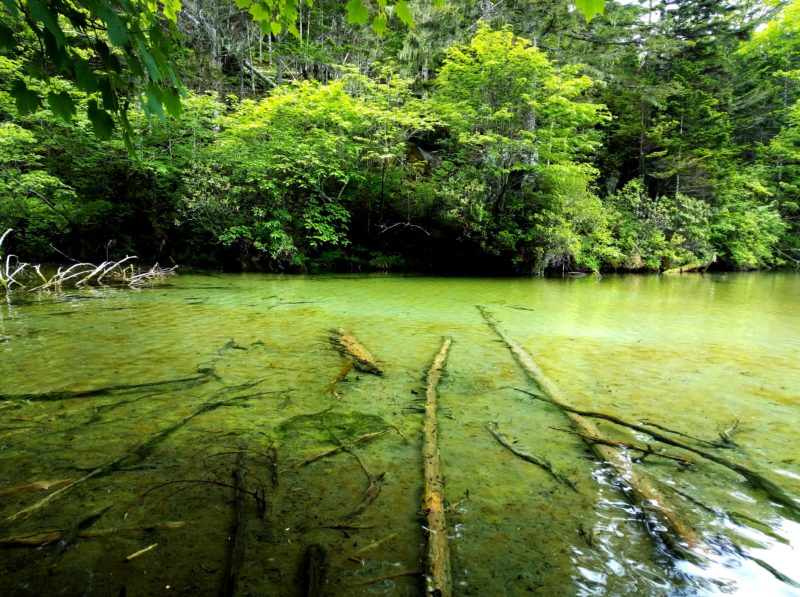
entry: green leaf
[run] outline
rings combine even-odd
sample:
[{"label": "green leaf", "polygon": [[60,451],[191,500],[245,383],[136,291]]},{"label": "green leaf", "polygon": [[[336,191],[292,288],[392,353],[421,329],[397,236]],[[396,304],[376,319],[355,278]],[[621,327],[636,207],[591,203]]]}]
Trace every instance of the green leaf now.
[{"label": "green leaf", "polygon": [[166,109],[169,115],[176,117],[180,116],[182,109],[182,105],[179,91],[173,87],[164,88],[163,98]]},{"label": "green leaf", "polygon": [[375,18],[372,24],[372,28],[376,34],[381,38],[387,29],[387,16],[383,13],[379,13]]},{"label": "green leaf", "polygon": [[162,94],[158,88],[151,83],[145,89],[145,95],[147,100],[146,105],[147,109],[150,114],[156,114],[163,123],[166,123],[166,115],[162,103]]},{"label": "green leaf", "polygon": [[76,114],[76,110],[74,102],[68,93],[64,91],[58,93],[50,91],[47,97],[48,104],[52,112],[64,120],[69,123]]},{"label": "green leaf", "polygon": [[250,5],[249,11],[254,20],[258,22],[270,20],[272,16],[271,12],[267,6],[260,2]]},{"label": "green leaf", "polygon": [[14,37],[14,33],[12,29],[3,23],[0,23],[0,48],[11,50],[15,49],[16,43]]},{"label": "green leaf", "polygon": [[41,103],[41,99],[37,93],[27,88],[25,82],[18,78],[14,83],[11,90],[11,94],[15,99],[16,107],[19,114],[23,115],[35,112],[39,107]]},{"label": "green leaf", "polygon": [[164,14],[170,22],[175,23],[177,22],[177,14],[181,9],[181,4],[180,0],[161,0],[164,8]]},{"label": "green leaf", "polygon": [[276,36],[280,34],[282,30],[282,27],[280,23],[276,21],[272,21],[270,24],[270,27],[272,34]]},{"label": "green leaf", "polygon": [[65,36],[58,23],[58,15],[52,11],[39,0],[27,0],[28,9],[34,20],[42,22],[54,37],[59,46],[65,45]]},{"label": "green leaf", "polygon": [[14,0],[3,0],[3,3],[6,7],[11,16],[15,19],[19,17],[19,10]]},{"label": "green leaf", "polygon": [[252,0],[235,0],[235,3],[239,9],[244,9],[251,5],[252,4]]},{"label": "green leaf", "polygon": [[106,69],[117,73],[121,73],[122,67],[118,57],[114,54],[111,51],[107,44],[99,40],[95,44],[95,50],[97,53]]},{"label": "green leaf", "polygon": [[102,77],[98,82],[97,88],[100,91],[103,103],[103,107],[107,110],[114,112],[118,111],[119,106],[118,99],[116,92],[109,77]]},{"label": "green leaf", "polygon": [[106,24],[109,39],[114,46],[121,47],[125,47],[128,42],[128,33],[124,23],[118,14],[108,5],[102,4],[98,12],[100,16]]},{"label": "green leaf", "polygon": [[399,0],[395,5],[395,12],[398,18],[406,25],[410,28],[414,28],[414,21],[406,0]]},{"label": "green leaf", "polygon": [[99,138],[105,140],[110,139],[114,128],[114,123],[109,113],[99,108],[96,100],[92,99],[88,101],[87,112],[87,116],[91,123],[95,134]]},{"label": "green leaf", "polygon": [[42,32],[42,36],[46,53],[54,65],[61,71],[68,71],[71,63],[71,60],[65,46],[59,44],[56,37],[47,29]]},{"label": "green leaf", "polygon": [[78,58],[73,61],[74,77],[74,83],[82,91],[89,93],[96,90],[97,86],[97,79],[94,73],[91,69],[88,61]]},{"label": "green leaf", "polygon": [[137,44],[141,56],[151,80],[157,82],[161,80],[161,73],[152,54],[149,52],[145,44],[142,40],[137,40]]},{"label": "green leaf", "polygon": [[587,21],[589,21],[597,14],[603,15],[605,6],[605,0],[576,0],[576,7],[582,11]]},{"label": "green leaf", "polygon": [[346,6],[348,14],[348,23],[362,25],[369,19],[369,12],[363,2],[363,0],[349,0]]}]

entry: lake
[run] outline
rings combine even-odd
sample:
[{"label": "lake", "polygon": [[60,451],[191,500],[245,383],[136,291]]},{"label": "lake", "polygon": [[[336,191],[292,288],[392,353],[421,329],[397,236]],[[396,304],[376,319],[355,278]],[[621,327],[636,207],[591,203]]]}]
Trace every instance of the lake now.
[{"label": "lake", "polygon": [[[653,455],[616,447],[629,467],[655,487],[675,514],[702,539],[690,552],[670,548],[669,532],[630,501],[613,468],[599,461],[564,411],[534,396],[540,391],[478,309],[480,304],[547,375],[571,407],[613,415],[757,472],[800,502],[800,365],[800,275],[791,273],[587,277],[568,279],[466,279],[388,275],[296,277],[252,274],[180,274],[161,286],[143,289],[83,289],[51,294],[15,294],[0,305],[0,591],[5,595],[306,594],[308,547],[315,544],[321,595],[423,595],[427,534],[421,508],[423,481],[421,446],[427,372],[445,336],[454,339],[438,389],[438,442],[444,481],[454,594],[459,595],[799,595],[800,517],[740,474],[695,453],[663,445],[648,435],[602,419],[592,419],[608,441],[652,447]],[[339,327],[354,335],[386,371],[382,377],[349,367],[330,339]],[[514,453],[510,447],[548,463],[556,475]]]}]

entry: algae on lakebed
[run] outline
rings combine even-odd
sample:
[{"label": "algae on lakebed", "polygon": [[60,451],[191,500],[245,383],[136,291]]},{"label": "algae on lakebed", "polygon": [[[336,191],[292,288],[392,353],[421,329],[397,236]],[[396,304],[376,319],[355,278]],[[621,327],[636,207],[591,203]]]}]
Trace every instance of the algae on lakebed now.
[{"label": "algae on lakebed", "polygon": [[[602,280],[449,279],[390,276],[305,277],[217,275],[211,288],[206,276],[182,275],[170,287],[135,291],[94,289],[0,304],[0,396],[48,394],[61,400],[0,402],[0,489],[77,477],[123,454],[207,403],[237,397],[231,405],[204,412],[168,436],[137,464],[87,482],[22,521],[6,519],[53,490],[33,489],[0,498],[3,537],[52,529],[75,529],[97,512],[104,512],[66,551],[55,545],[6,549],[0,558],[0,591],[4,594],[158,594],[164,591],[216,595],[228,549],[235,501],[232,474],[241,452],[247,490],[256,492],[258,481],[269,488],[269,514],[262,519],[251,495],[244,501],[248,521],[240,589],[253,594],[291,594],[308,544],[320,544],[329,554],[324,593],[418,595],[423,583],[413,574],[424,557],[425,532],[419,515],[422,492],[420,400],[424,375],[444,335],[455,339],[440,387],[439,445],[449,511],[454,586],[457,594],[637,595],[766,593],[791,594],[793,588],[753,561],[719,547],[719,559],[702,568],[661,553],[602,466],[588,458],[582,441],[566,432],[563,414],[506,387],[529,387],[518,366],[474,308],[483,303],[546,372],[575,407],[660,423],[707,440],[739,421],[734,437],[742,453],[793,494],[800,495],[800,471],[795,442],[800,419],[800,370],[795,365],[800,348],[800,276],[786,273],[669,277],[607,277]],[[721,537],[790,576],[800,541],[799,526],[735,475],[704,462],[691,469],[649,458],[639,467],[662,484],[676,507],[710,540]],[[342,381],[342,358],[329,344],[328,330],[340,327],[354,333],[387,369],[385,377],[346,372]],[[495,420],[503,433],[576,480],[578,494],[499,445],[484,426]],[[369,484],[358,458],[375,475],[385,474],[380,494],[363,513],[345,524],[341,519],[361,503]],[[200,371],[203,383],[147,385],[98,395],[92,390],[194,378]],[[739,526],[681,496],[736,514]],[[351,448],[297,467],[318,453],[335,449],[339,441]],[[124,565],[124,557],[156,542],[159,547]],[[373,442],[352,441],[397,426]],[[274,463],[266,456],[270,445],[277,451]],[[49,317],[68,309],[71,317]]]}]

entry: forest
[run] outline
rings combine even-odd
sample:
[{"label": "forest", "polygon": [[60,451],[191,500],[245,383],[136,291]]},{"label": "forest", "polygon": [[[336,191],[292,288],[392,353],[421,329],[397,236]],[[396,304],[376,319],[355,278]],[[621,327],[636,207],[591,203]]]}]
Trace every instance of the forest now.
[{"label": "forest", "polygon": [[800,255],[800,0],[637,0],[596,2],[557,0],[401,0],[395,3],[332,0],[265,2],[246,0],[4,0],[0,5],[0,234],[11,228],[0,249],[28,261],[100,260],[135,255],[144,262],[283,272],[403,270],[456,273],[535,274],[547,272],[664,271],[677,268],[751,269],[798,266]]}]

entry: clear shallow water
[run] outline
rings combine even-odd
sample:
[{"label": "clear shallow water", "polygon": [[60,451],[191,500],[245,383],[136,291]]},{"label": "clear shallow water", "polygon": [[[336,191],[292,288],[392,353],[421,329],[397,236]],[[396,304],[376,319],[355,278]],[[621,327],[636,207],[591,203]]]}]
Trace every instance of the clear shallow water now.
[{"label": "clear shallow water", "polygon": [[[702,534],[709,548],[703,563],[676,559],[656,544],[603,465],[595,461],[561,412],[510,388],[535,389],[474,306],[483,304],[553,380],[573,406],[660,424],[709,441],[730,427],[737,447],[719,453],[760,471],[795,496],[800,496],[800,366],[800,275],[771,273],[703,276],[615,277],[562,280],[181,275],[166,286],[143,290],[85,290],[45,296],[14,296],[0,311],[0,540],[53,536],[44,546],[5,546],[0,551],[1,594],[218,594],[229,555],[236,504],[232,471],[244,470],[244,557],[237,575],[239,594],[299,595],[305,549],[315,542],[328,552],[322,594],[421,595],[425,547],[420,454],[424,376],[445,334],[455,339],[439,389],[441,457],[447,495],[455,593],[463,595],[613,595],[800,594],[782,575],[799,580],[800,525],[737,474],[695,457],[691,469],[651,456],[636,467],[653,480],[680,515]],[[343,361],[327,339],[337,326],[354,333],[387,370],[384,378],[352,371],[331,391]],[[486,429],[488,421],[525,450],[547,460],[577,486],[577,492],[500,446]],[[68,484],[30,485],[80,478],[100,467],[100,472],[26,516],[9,518]],[[383,429],[388,432],[342,452],[303,463],[340,443]],[[607,422],[599,428],[615,440],[649,442]],[[374,478],[385,472],[376,499],[363,502],[369,483],[362,464]],[[125,557],[154,544],[154,548],[127,563]]]}]

